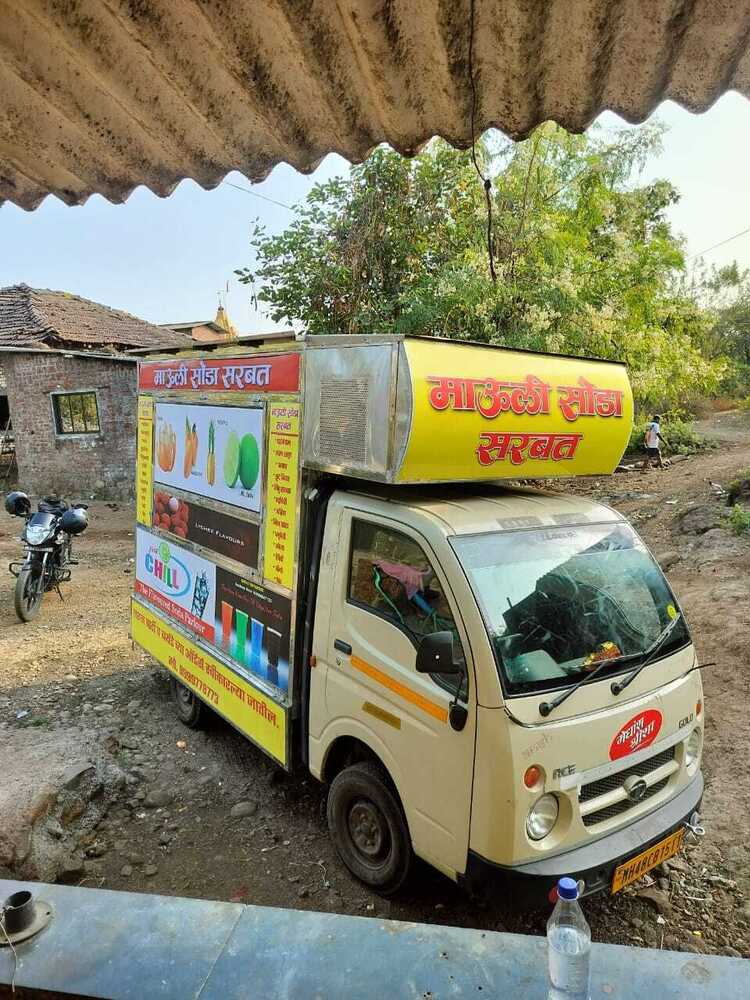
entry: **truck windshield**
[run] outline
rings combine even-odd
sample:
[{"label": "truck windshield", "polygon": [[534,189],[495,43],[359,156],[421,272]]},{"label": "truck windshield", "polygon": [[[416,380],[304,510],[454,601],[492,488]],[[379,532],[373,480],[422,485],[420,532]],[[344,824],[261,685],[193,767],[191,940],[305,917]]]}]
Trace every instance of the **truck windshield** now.
[{"label": "truck windshield", "polygon": [[[511,531],[451,538],[451,543],[465,570],[481,610],[507,694],[521,694],[561,687],[584,678],[601,660],[624,657],[603,672],[603,676],[632,668],[677,613],[676,602],[660,569],[634,531],[626,523],[607,524]],[[690,639],[683,618],[676,625],[660,653],[666,655],[685,645]]]}]

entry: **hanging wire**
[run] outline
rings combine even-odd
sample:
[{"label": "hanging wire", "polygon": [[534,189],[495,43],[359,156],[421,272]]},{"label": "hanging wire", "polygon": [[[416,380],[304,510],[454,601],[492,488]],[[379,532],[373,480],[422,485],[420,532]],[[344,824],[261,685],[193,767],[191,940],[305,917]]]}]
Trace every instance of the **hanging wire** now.
[{"label": "hanging wire", "polygon": [[222,184],[269,203],[286,209],[292,212],[296,212],[295,207],[279,201],[245,187],[223,179]]},{"label": "hanging wire", "polygon": [[695,253],[686,258],[688,261],[702,256],[750,232],[750,226],[737,233],[697,253]]},{"label": "hanging wire", "polygon": [[477,96],[473,60],[474,50],[475,0],[470,0],[469,47],[469,75],[472,95],[471,116],[471,155],[474,166],[484,188],[487,210],[487,246],[490,276],[494,284],[497,280],[493,254],[491,181],[489,177],[485,177],[479,165],[476,154],[475,120],[476,114]]},{"label": "hanging wire", "polygon": [[18,967],[18,956],[12,940],[7,931],[5,921],[6,907],[0,910],[0,928],[6,941],[9,946],[13,956],[13,969],[11,981],[11,993],[15,995],[15,983]]}]

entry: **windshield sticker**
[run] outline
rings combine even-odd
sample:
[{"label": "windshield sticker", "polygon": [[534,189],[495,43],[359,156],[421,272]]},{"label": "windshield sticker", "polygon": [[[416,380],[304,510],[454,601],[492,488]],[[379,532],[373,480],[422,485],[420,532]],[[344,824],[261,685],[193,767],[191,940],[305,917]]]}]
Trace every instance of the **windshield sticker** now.
[{"label": "windshield sticker", "polygon": [[640,713],[628,721],[615,736],[610,746],[609,755],[611,760],[619,759],[644,748],[653,743],[661,729],[662,721],[662,714],[658,710],[650,709]]},{"label": "windshield sticker", "polygon": [[667,613],[670,619],[673,620],[678,619],[679,613],[673,604],[667,604]]}]

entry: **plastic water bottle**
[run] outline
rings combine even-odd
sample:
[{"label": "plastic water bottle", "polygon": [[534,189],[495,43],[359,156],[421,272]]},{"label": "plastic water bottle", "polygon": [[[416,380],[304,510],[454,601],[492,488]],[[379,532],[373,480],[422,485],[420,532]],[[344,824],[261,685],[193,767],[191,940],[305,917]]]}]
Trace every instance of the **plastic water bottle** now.
[{"label": "plastic water bottle", "polygon": [[576,880],[567,877],[558,880],[558,900],[547,924],[548,955],[550,986],[547,1000],[589,1000],[589,990],[591,933],[578,901],[578,886]]}]

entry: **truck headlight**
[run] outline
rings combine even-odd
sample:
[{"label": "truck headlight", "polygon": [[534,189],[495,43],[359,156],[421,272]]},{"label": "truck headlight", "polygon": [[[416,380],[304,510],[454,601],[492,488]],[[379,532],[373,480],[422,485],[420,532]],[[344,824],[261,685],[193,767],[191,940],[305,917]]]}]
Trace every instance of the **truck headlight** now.
[{"label": "truck headlight", "polygon": [[529,811],[526,822],[526,830],[530,839],[537,841],[547,836],[554,826],[558,818],[559,808],[557,798],[551,794],[544,794],[537,800]]},{"label": "truck headlight", "polygon": [[696,727],[692,732],[688,738],[685,745],[685,763],[687,768],[691,768],[696,764],[700,757],[702,746],[702,733],[700,729]]}]

